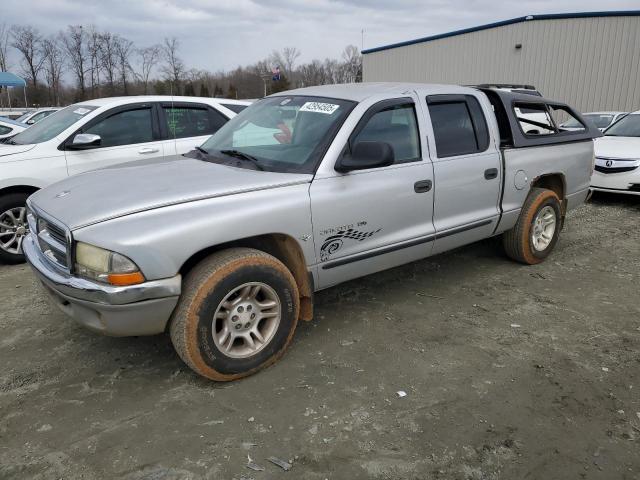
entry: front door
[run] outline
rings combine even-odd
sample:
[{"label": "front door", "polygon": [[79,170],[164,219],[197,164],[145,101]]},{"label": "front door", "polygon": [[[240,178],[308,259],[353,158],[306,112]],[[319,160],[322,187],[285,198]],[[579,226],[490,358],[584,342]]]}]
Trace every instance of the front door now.
[{"label": "front door", "polygon": [[75,150],[69,149],[68,145],[72,142],[73,137],[68,140],[65,152],[67,163],[68,174],[73,175],[87,171],[138,160],[161,160],[164,156],[163,146],[154,119],[154,110],[152,104],[141,104],[119,108],[102,115],[82,128],[78,133],[96,134],[101,137],[100,144],[90,149]]},{"label": "front door", "polygon": [[432,219],[433,207],[432,166],[420,137],[418,125],[423,122],[412,97],[378,102],[365,113],[349,141],[352,146],[361,141],[387,142],[393,148],[395,160],[393,165],[341,174],[336,172],[316,177],[310,187],[311,206],[319,284],[321,288],[428,256],[431,250],[434,230]]},{"label": "front door", "polygon": [[434,222],[437,238],[433,249],[434,254],[485,238],[490,236],[495,229],[499,216],[500,189],[502,180],[501,155],[496,144],[491,141],[490,126],[485,119],[490,107],[483,108],[477,97],[473,95],[433,95],[426,98],[435,140],[435,153],[432,157],[435,183],[434,196]]}]

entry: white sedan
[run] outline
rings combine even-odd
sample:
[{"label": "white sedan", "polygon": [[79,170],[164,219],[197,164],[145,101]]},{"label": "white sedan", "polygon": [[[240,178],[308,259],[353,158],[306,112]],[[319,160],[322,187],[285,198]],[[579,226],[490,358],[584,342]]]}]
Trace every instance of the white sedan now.
[{"label": "white sedan", "polygon": [[16,134],[25,130],[28,126],[28,125],[12,120],[5,118],[0,118],[0,144],[3,139],[9,138]]},{"label": "white sedan", "polygon": [[605,131],[604,136],[595,140],[595,169],[591,181],[591,190],[640,195],[640,111],[636,111],[624,117]]},{"label": "white sedan", "polygon": [[[610,111],[608,112],[593,112],[583,113],[583,117],[588,119],[599,129],[603,131],[628,114],[628,112]],[[576,119],[572,119],[560,125],[561,128],[568,130],[577,130],[583,128]]]},{"label": "white sedan", "polygon": [[69,106],[47,117],[0,144],[0,262],[15,263],[23,261],[21,245],[28,228],[26,221],[25,206],[27,197],[38,189],[75,174],[135,161],[155,162],[193,150],[250,103],[245,101],[195,97],[148,96],[95,99]]}]

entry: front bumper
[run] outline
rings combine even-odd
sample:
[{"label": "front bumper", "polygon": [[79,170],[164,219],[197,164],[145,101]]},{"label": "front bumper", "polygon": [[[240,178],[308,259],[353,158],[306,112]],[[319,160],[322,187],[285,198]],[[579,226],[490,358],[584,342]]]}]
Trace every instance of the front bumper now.
[{"label": "front bumper", "polygon": [[37,246],[32,236],[28,235],[22,244],[25,257],[37,276],[60,309],[79,323],[89,329],[110,336],[152,335],[164,332],[166,325],[177,302],[181,291],[181,275],[172,278],[150,281],[137,285],[121,287],[106,285],[73,276],[52,265]]}]

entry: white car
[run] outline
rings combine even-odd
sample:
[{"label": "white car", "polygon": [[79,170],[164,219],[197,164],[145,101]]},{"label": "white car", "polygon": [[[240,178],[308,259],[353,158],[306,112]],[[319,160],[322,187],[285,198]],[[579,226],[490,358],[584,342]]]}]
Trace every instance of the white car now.
[{"label": "white car", "polygon": [[591,190],[640,195],[640,110],[626,116],[615,123],[604,132],[604,136],[595,140],[595,170],[592,177],[591,184]]},{"label": "white car", "polygon": [[25,130],[29,126],[19,122],[5,118],[0,118],[0,142],[5,139],[9,138]]},{"label": "white car", "polygon": [[250,103],[245,101],[194,97],[140,96],[96,99],[69,106],[33,125],[0,145],[0,261],[7,263],[23,262],[22,241],[28,230],[25,207],[27,197],[38,189],[75,174],[138,160],[157,161],[193,150]]},{"label": "white car", "polygon": [[[595,112],[583,113],[583,116],[589,120],[599,129],[603,131],[610,126],[628,114],[628,112],[612,112]],[[576,119],[572,119],[560,125],[561,128],[568,130],[577,130],[583,128]]]},{"label": "white car", "polygon": [[43,108],[27,112],[15,120],[24,123],[28,125],[32,125],[56,112],[60,110],[60,107],[51,107],[47,108]]}]

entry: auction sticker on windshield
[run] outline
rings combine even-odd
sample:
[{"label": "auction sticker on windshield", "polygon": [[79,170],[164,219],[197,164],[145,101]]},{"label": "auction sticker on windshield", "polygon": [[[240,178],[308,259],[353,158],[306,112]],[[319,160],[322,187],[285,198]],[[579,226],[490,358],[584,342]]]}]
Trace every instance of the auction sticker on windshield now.
[{"label": "auction sticker on windshield", "polygon": [[333,114],[339,107],[339,105],[326,103],[316,102],[307,102],[298,110],[301,112],[311,112],[329,114]]}]

